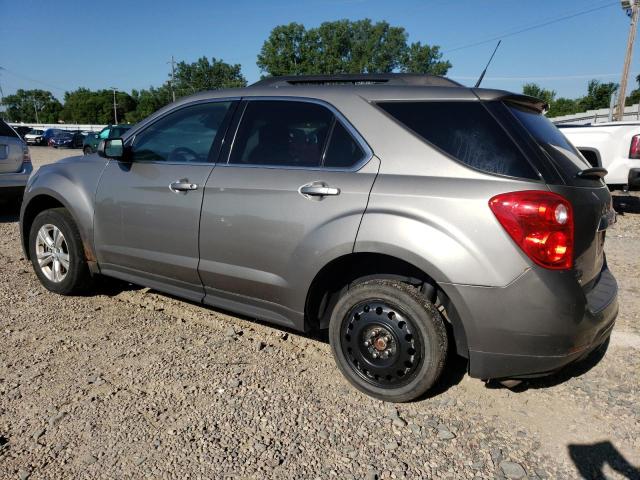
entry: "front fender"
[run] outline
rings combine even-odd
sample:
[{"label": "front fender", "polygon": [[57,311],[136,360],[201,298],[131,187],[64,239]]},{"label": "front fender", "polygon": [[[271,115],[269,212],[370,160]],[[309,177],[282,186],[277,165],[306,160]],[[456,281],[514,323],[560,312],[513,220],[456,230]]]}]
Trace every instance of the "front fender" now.
[{"label": "front fender", "polygon": [[81,237],[87,261],[94,263],[96,258],[93,240],[93,223],[95,191],[106,162],[94,160],[91,161],[63,162],[42,167],[32,178],[26,188],[20,215],[20,219],[23,248],[28,259],[28,231],[34,217],[49,205],[58,203],[68,210],[75,221]]}]

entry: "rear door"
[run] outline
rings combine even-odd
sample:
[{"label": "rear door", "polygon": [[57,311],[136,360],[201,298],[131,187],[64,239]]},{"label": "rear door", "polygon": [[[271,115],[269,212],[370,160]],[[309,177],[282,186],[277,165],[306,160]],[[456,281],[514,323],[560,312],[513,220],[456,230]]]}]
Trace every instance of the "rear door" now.
[{"label": "rear door", "polygon": [[605,261],[604,250],[605,232],[608,226],[615,221],[615,214],[612,208],[611,195],[603,180],[596,178],[582,178],[577,175],[581,171],[592,167],[566,138],[545,116],[524,106],[507,103],[507,107],[532,138],[542,159],[556,171],[557,175],[545,175],[550,190],[562,195],[572,203],[574,210],[574,226],[575,267],[581,283],[586,286],[599,275]]},{"label": "rear door", "polygon": [[5,173],[15,173],[21,171],[23,162],[24,152],[24,148],[23,141],[13,129],[7,125],[4,121],[0,120],[0,174]]},{"label": "rear door", "polygon": [[234,101],[210,101],[192,104],[173,110],[136,134],[132,141],[130,156],[126,161],[110,161],[103,172],[96,194],[94,228],[95,247],[101,270],[107,274],[167,291],[199,302],[203,296],[202,284],[197,272],[199,221],[205,183],[213,169]]},{"label": "rear door", "polygon": [[321,267],[336,256],[351,253],[359,224],[367,204],[369,193],[378,170],[378,162],[364,141],[336,111],[327,105],[305,100],[262,99],[247,101],[234,139],[228,162],[217,165],[206,186],[203,204],[200,238],[201,259],[199,269],[206,293],[205,302],[285,325],[301,328],[308,285]]}]

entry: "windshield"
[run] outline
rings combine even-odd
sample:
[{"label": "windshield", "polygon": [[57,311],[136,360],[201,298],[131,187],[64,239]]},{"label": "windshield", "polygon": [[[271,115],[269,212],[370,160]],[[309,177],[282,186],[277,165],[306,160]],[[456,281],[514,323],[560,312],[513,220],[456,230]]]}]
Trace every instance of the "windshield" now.
[{"label": "windshield", "polygon": [[548,118],[536,111],[518,105],[508,104],[507,105],[511,111],[561,172],[568,178],[575,178],[576,174],[580,171],[591,167],[576,149]]}]

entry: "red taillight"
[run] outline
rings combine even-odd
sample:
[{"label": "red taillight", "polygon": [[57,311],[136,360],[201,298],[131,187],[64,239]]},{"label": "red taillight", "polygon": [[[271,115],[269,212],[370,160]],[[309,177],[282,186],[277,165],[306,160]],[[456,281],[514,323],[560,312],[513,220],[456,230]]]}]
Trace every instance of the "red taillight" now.
[{"label": "red taillight", "polygon": [[31,163],[31,159],[29,150],[27,145],[25,144],[23,144],[23,164],[26,163]]},{"label": "red taillight", "polygon": [[572,206],[564,197],[554,193],[542,191],[521,191],[497,195],[489,200],[489,206],[501,224],[521,249],[537,264],[549,269],[568,269],[572,267],[573,261],[573,238],[574,224]]},{"label": "red taillight", "polygon": [[629,153],[629,158],[632,159],[640,159],[640,135],[634,135],[631,140],[630,148]]}]

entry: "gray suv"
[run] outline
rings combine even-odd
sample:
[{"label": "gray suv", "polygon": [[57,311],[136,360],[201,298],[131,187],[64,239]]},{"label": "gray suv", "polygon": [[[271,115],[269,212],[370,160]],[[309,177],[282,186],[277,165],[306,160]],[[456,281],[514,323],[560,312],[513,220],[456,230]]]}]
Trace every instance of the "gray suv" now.
[{"label": "gray suv", "polygon": [[0,119],[0,199],[22,197],[23,192],[33,168],[28,147],[24,140],[20,137],[16,131]]},{"label": "gray suv", "polygon": [[120,139],[103,140],[96,155],[71,158],[41,168],[28,184],[21,213],[23,247],[44,287],[63,296],[86,290],[96,275],[105,275],[301,331],[327,331],[338,367],[354,386],[375,398],[398,402],[413,400],[432,387],[445,367],[448,350],[467,358],[470,376],[485,379],[513,379],[545,375],[587,355],[608,340],[618,311],[616,282],[608,268],[603,249],[606,228],[615,220],[610,194],[602,180],[605,170],[591,167],[542,113],[545,105],[537,99],[496,90],[467,88],[443,77],[412,75],[354,75],[350,76],[269,78],[244,89],[200,93],[165,107],[131,129]]}]

